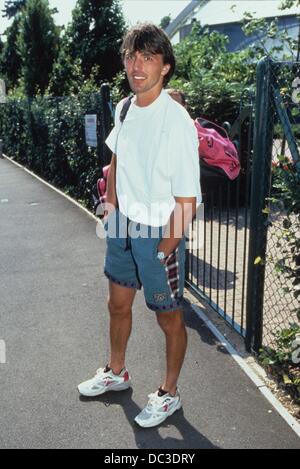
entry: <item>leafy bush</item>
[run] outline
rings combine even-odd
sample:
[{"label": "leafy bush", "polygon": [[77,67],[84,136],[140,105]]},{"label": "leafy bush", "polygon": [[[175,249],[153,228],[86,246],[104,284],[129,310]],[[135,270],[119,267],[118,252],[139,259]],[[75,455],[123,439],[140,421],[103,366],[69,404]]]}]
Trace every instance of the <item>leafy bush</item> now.
[{"label": "leafy bush", "polygon": [[[31,100],[9,98],[6,105],[0,107],[0,129],[4,142],[4,152],[33,171],[37,174],[83,203],[90,208],[90,189],[99,176],[103,163],[103,136],[102,125],[103,119],[102,102],[100,94],[82,93],[76,96],[68,98],[47,98],[37,97]],[[94,113],[98,115],[98,126],[99,144],[97,149],[88,148],[85,141],[85,113]]]},{"label": "leafy bush", "polygon": [[285,294],[289,294],[295,299],[298,306],[294,312],[299,321],[280,331],[275,334],[275,344],[274,348],[266,348],[260,352],[259,360],[264,367],[276,378],[280,385],[290,394],[297,404],[300,404],[300,372],[299,361],[293,359],[294,345],[295,340],[300,334],[300,309],[299,305],[300,291],[300,176],[297,171],[293,162],[287,158],[282,156],[278,156],[278,162],[273,165],[273,186],[276,192],[271,202],[277,204],[284,208],[285,215],[282,221],[282,231],[277,233],[278,239],[278,244],[281,254],[281,258],[277,260],[274,270],[281,277],[283,276],[288,281],[290,286],[286,286],[284,290]]},{"label": "leafy bush", "polygon": [[291,324],[290,328],[281,331],[276,334],[276,343],[277,345],[276,350],[269,348],[261,350],[259,360],[261,364],[277,381],[281,388],[288,392],[296,403],[300,405],[300,372],[299,363],[295,363],[293,357],[293,353],[295,353],[295,341],[300,335],[300,325],[295,324]]},{"label": "leafy bush", "polygon": [[178,88],[185,92],[188,98],[189,108],[193,117],[206,116],[220,123],[226,120],[233,122],[239,113],[240,100],[244,89],[255,83],[255,63],[250,63],[249,49],[234,53],[229,53],[226,48],[228,41],[227,37],[217,32],[210,32],[196,23],[191,34],[175,47],[175,53],[177,62],[176,73],[169,85],[173,88]]},{"label": "leafy bush", "polygon": [[[278,156],[279,163],[273,167],[274,181],[273,186],[276,191],[276,196],[271,200],[274,202],[280,202],[283,206],[286,213],[282,223],[283,227],[283,231],[279,241],[281,249],[282,258],[278,265],[278,269],[279,275],[285,274],[287,278],[291,280],[291,287],[286,289],[286,293],[291,293],[295,299],[299,302],[300,296],[300,176],[293,162],[287,158]],[[300,322],[300,306],[295,312]]]}]

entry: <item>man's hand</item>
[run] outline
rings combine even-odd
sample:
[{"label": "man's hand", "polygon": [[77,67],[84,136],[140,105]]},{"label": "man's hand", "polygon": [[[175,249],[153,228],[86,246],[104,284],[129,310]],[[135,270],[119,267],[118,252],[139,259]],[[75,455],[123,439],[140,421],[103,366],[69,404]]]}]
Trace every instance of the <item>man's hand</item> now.
[{"label": "man's hand", "polygon": [[104,205],[104,211],[111,210],[108,208],[107,210],[106,205],[117,207],[118,203],[116,191],[116,168],[117,162],[116,157],[113,153],[112,157],[109,171],[107,181],[107,195],[106,202]]},{"label": "man's hand", "polygon": [[104,210],[103,219],[102,217],[103,224],[105,224],[112,213],[113,214],[116,210],[116,206],[107,202],[104,205]]},{"label": "man's hand", "polygon": [[174,210],[172,213],[164,234],[162,239],[158,247],[158,252],[164,252],[166,257],[176,250],[186,231],[193,219],[196,214],[197,210],[197,198],[195,197],[190,198],[182,197],[175,197],[176,205]]}]

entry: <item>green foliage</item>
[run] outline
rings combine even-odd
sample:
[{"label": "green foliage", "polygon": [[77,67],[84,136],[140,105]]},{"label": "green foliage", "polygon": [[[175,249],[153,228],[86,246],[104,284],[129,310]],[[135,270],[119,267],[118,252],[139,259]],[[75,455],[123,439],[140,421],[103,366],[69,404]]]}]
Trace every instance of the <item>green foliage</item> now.
[{"label": "green foliage", "polygon": [[7,87],[8,91],[13,89],[17,86],[18,82],[21,77],[22,69],[22,63],[20,51],[18,49],[18,40],[20,28],[20,17],[18,16],[14,18],[12,25],[6,30],[7,39],[4,45],[2,53],[0,67],[0,71],[1,75],[6,82]]},{"label": "green foliage", "polygon": [[161,23],[160,21],[160,26],[162,29],[166,29],[170,24],[172,21],[171,15],[170,14],[162,18]]},{"label": "green foliage", "polygon": [[22,72],[26,95],[32,97],[39,93],[44,94],[48,86],[54,62],[57,56],[59,44],[59,31],[55,24],[49,7],[48,0],[28,0],[26,7],[21,18],[21,30],[18,40],[18,44],[22,60]]},{"label": "green foliage", "polygon": [[106,80],[111,81],[116,74],[122,69],[121,57],[119,51],[125,31],[125,22],[120,5],[119,0],[78,0],[76,7],[73,12],[72,22],[67,29],[64,42],[64,49],[67,56],[74,60],[78,58],[81,62],[82,73],[85,80],[89,78],[95,66],[98,66],[96,80],[98,84]]},{"label": "green foliage", "polygon": [[259,360],[261,364],[278,382],[281,388],[288,392],[296,403],[300,405],[300,372],[299,363],[294,363],[293,356],[295,349],[293,345],[297,337],[300,336],[300,325],[295,324],[291,324],[290,328],[280,331],[275,334],[276,342],[276,349],[268,348],[260,351]]},{"label": "green foliage", "polygon": [[21,99],[9,98],[6,105],[0,107],[0,131],[4,141],[4,151],[10,156],[56,186],[91,208],[90,199],[90,189],[99,176],[99,172],[102,165],[102,143],[100,137],[98,149],[90,149],[85,142],[85,121],[84,117],[86,113],[97,113],[99,126],[97,134],[102,136],[100,126],[103,114],[100,94],[91,93],[91,83],[85,85],[88,94],[83,90],[76,96],[62,99],[47,97],[37,97],[33,99]]},{"label": "green foliage", "polygon": [[216,32],[210,32],[196,23],[191,34],[175,47],[175,51],[177,63],[176,74],[170,83],[170,87],[179,88],[188,96],[189,109],[193,117],[205,115],[214,120],[221,123],[226,120],[234,121],[238,113],[241,96],[245,88],[255,83],[255,64],[249,62],[250,55],[248,49],[234,54],[227,52],[228,37]]},{"label": "green foliage", "polygon": [[278,163],[273,165],[273,186],[275,190],[275,194],[271,200],[272,204],[276,204],[280,206],[284,209],[285,215],[282,222],[282,230],[277,232],[277,247],[283,257],[279,258],[274,266],[275,271],[280,278],[284,277],[290,286],[285,286],[284,293],[292,295],[298,305],[294,312],[299,320],[298,324],[291,324],[290,327],[278,332],[275,334],[276,344],[274,348],[267,348],[261,351],[259,358],[262,364],[271,374],[275,376],[281,387],[287,390],[294,399],[296,403],[300,404],[300,374],[299,363],[294,363],[292,359],[293,348],[293,344],[297,336],[300,335],[300,309],[299,305],[300,295],[300,176],[297,171],[293,162],[287,158],[282,156],[278,156]]},{"label": "green foliage", "polygon": [[[255,19],[252,14],[246,13],[244,19],[244,31],[247,36],[254,35],[262,39],[254,41],[251,46],[238,52],[232,53],[227,51],[228,38],[220,33],[208,30],[195,23],[191,34],[175,47],[175,51],[177,63],[176,74],[170,83],[170,87],[182,89],[188,97],[189,109],[193,118],[204,115],[220,123],[226,121],[233,122],[238,115],[241,96],[245,88],[254,88],[256,81],[256,65],[258,60],[267,55],[276,56],[284,54],[285,60],[295,56],[298,45],[296,41],[288,35],[287,31],[279,31],[276,19],[270,23],[264,19]],[[276,39],[271,48],[270,39]]]},{"label": "green foliage", "polygon": [[11,18],[15,16],[26,6],[27,0],[9,0],[5,1],[4,9],[1,11],[5,14],[2,16],[4,16],[10,19]]},{"label": "green foliage", "polygon": [[66,30],[61,42],[61,46],[57,60],[54,66],[52,75],[47,92],[54,96],[66,96],[72,94],[77,94],[84,84],[91,83],[98,86],[104,81],[110,81],[122,68],[119,51],[125,28],[125,23],[118,0],[95,0],[91,1],[79,0],[73,12],[73,18]]},{"label": "green foliage", "polygon": [[[276,196],[272,198],[272,202],[279,203],[283,205],[286,214],[282,223],[282,232],[277,234],[278,238],[278,243],[283,257],[277,262],[276,269],[279,275],[283,275],[291,281],[291,287],[286,289],[286,293],[292,294],[294,298],[298,301],[300,300],[300,176],[296,171],[294,163],[287,158],[279,156],[279,164],[273,168],[274,176],[274,181],[273,186],[276,191]],[[300,307],[296,312],[300,322]]]},{"label": "green foliage", "polygon": [[111,98],[113,103],[118,103],[122,99],[132,94],[126,75],[125,71],[121,71],[123,72],[119,72],[113,80],[110,88],[111,90]]},{"label": "green foliage", "polygon": [[46,93],[55,96],[67,96],[74,95],[78,94],[83,84],[84,80],[82,73],[81,60],[78,58],[73,61],[69,55],[67,54],[66,49],[62,48],[60,51],[58,59],[54,65],[48,88]]},{"label": "green foliage", "polygon": [[282,0],[281,10],[289,9],[295,6],[300,6],[300,0]]},{"label": "green foliage", "polygon": [[245,13],[243,30],[246,36],[255,35],[261,39],[254,41],[250,49],[251,51],[250,56],[254,59],[258,59],[268,55],[275,59],[283,61],[295,60],[297,53],[298,45],[298,41],[291,37],[286,29],[284,30],[280,30],[278,24],[278,19],[276,18],[269,23],[265,18],[254,18],[252,13]]}]

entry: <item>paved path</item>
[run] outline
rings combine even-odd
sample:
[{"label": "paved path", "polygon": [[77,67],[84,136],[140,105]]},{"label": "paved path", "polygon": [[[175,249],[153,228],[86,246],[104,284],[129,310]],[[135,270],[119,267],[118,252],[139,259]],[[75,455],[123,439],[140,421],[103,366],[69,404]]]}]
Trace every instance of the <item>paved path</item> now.
[{"label": "paved path", "polygon": [[134,390],[110,394],[91,400],[80,398],[76,389],[77,384],[90,376],[101,365],[105,365],[108,349],[108,316],[106,306],[107,283],[102,272],[105,244],[96,237],[94,221],[68,201],[7,160],[0,160],[0,338],[6,342],[7,364],[0,364],[0,448],[103,448],[112,449],[157,448],[161,449],[232,448],[300,448],[300,440],[270,405],[187,304],[186,312],[189,340],[189,348],[180,384],[184,407],[159,428],[144,430],[134,424],[133,419],[147,401],[147,396],[162,382],[164,339],[153,314],[145,306],[142,293],[138,293],[134,309],[133,333],[129,345],[127,364],[133,376]]}]

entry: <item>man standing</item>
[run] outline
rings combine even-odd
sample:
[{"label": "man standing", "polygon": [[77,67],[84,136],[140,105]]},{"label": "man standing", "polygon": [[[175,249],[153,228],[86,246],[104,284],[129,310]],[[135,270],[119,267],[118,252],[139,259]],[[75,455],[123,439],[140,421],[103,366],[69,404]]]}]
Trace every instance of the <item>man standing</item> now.
[{"label": "man standing", "polygon": [[[124,100],[117,105],[115,126],[106,142],[113,154],[108,182],[106,225],[107,229],[107,252],[105,260],[105,274],[109,280],[109,298],[111,353],[108,365],[98,371],[94,378],[78,386],[81,395],[93,397],[108,391],[121,391],[131,386],[131,379],[125,365],[125,356],[132,325],[132,307],[137,290],[143,288],[147,306],[156,313],[158,323],[166,336],[166,374],[164,382],[155,393],[151,395],[147,405],[135,420],[141,427],[152,427],[158,425],[182,406],[177,384],[187,348],[187,336],[181,302],[183,295],[185,275],[185,230],[196,213],[197,203],[201,203],[197,132],[186,110],[172,99],[164,89],[175,70],[175,59],[171,44],[163,30],[151,24],[142,24],[134,28],[126,35],[122,47],[122,56],[129,83],[134,95],[123,124],[119,118],[124,108]],[[110,226],[115,228],[114,234]]]}]

